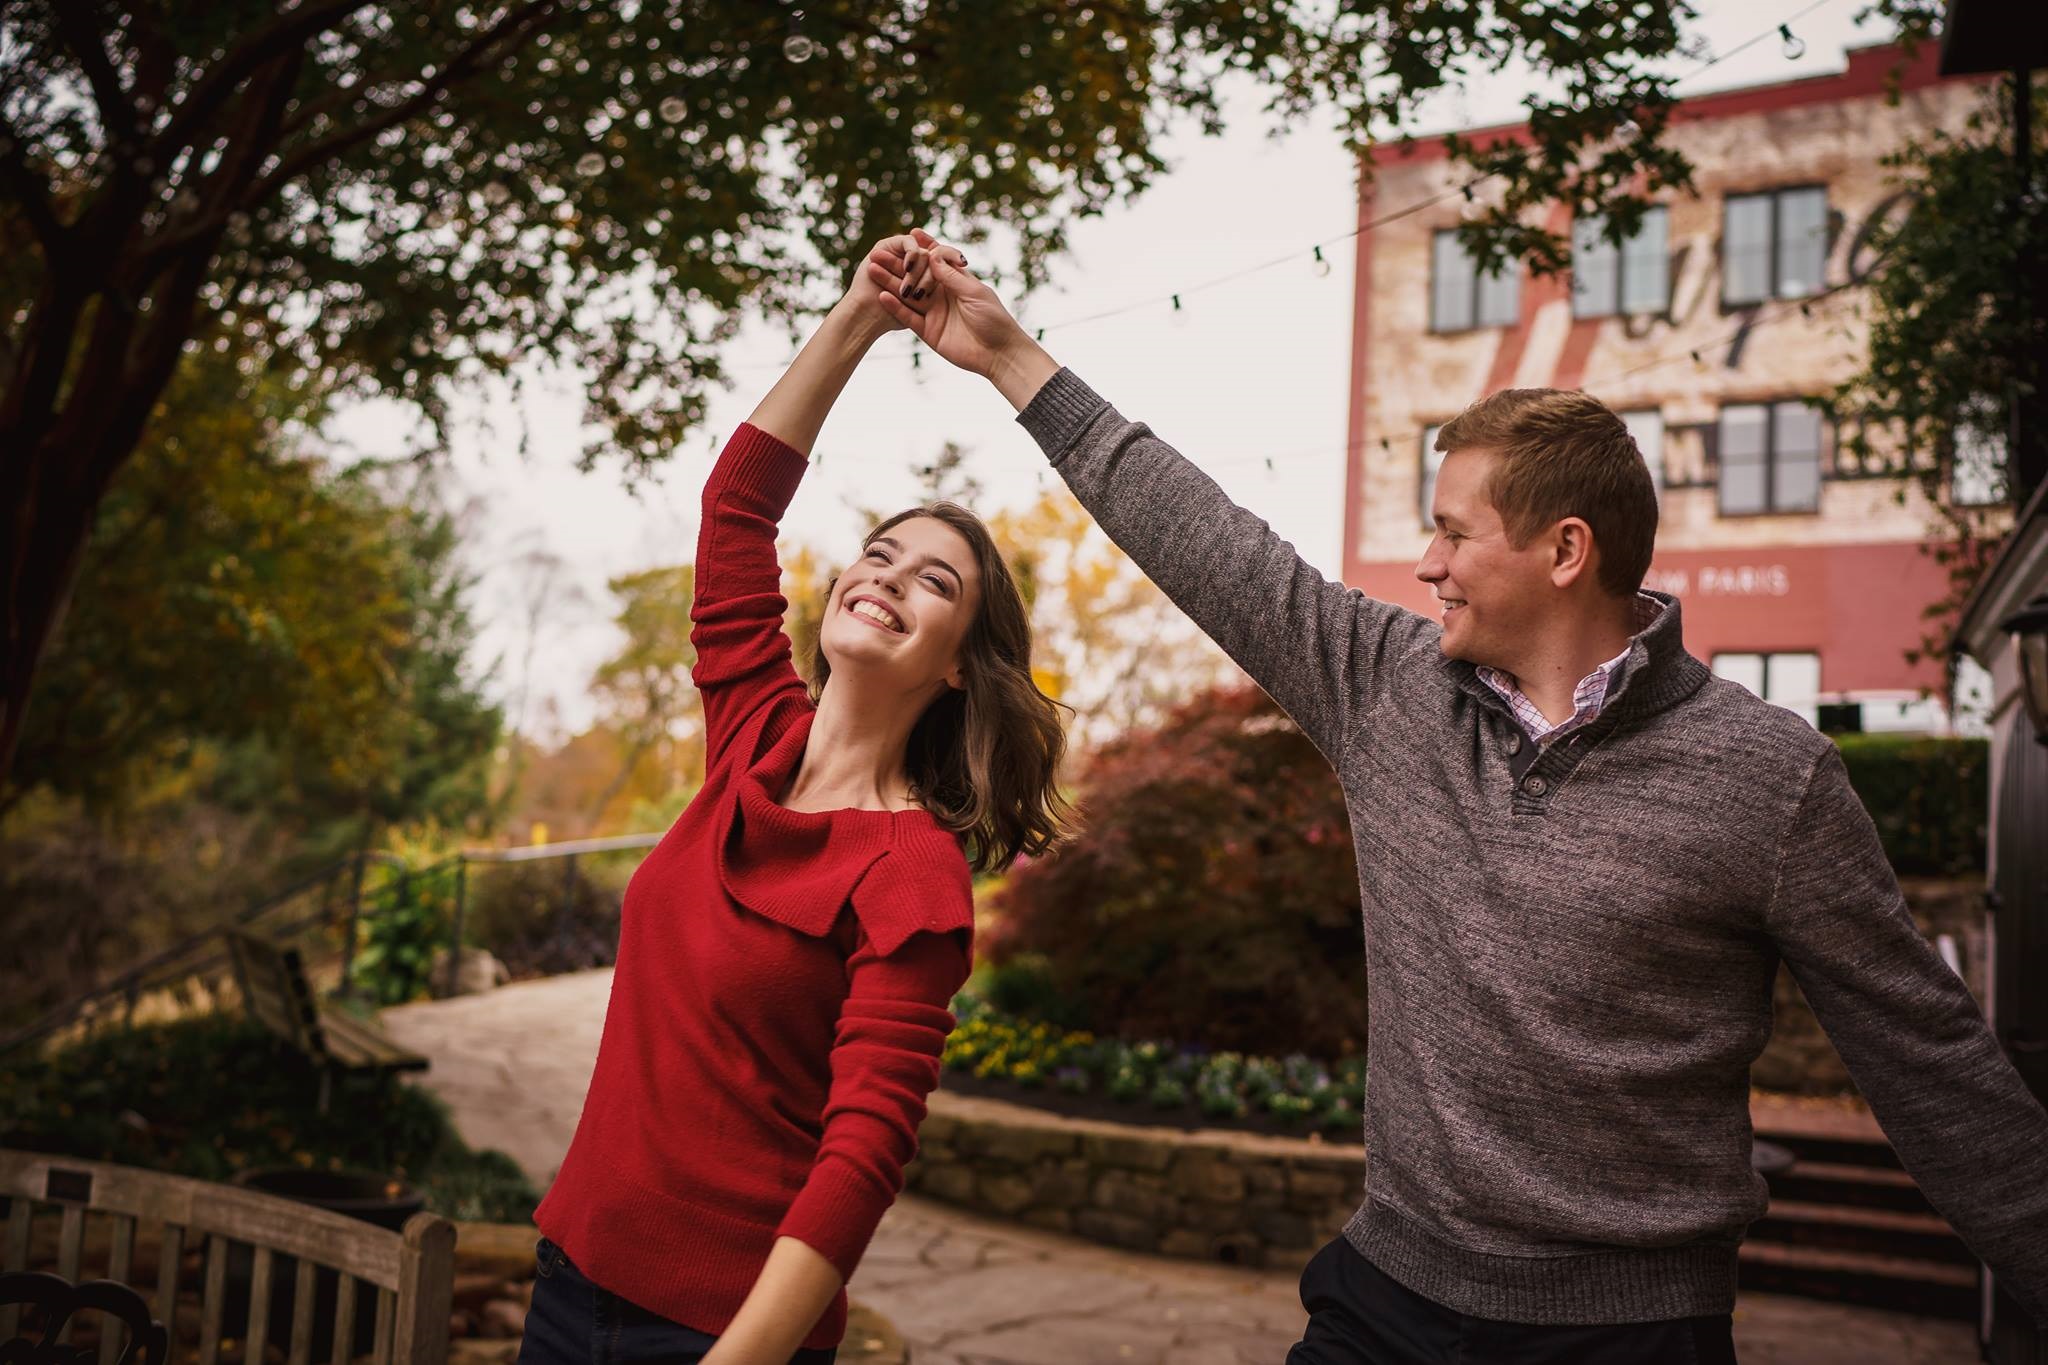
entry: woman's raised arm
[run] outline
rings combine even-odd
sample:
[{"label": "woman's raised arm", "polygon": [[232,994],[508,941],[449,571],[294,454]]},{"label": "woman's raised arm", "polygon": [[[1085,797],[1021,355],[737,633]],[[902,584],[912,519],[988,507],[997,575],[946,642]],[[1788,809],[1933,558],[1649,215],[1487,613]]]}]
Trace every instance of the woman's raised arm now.
[{"label": "woman's raised arm", "polygon": [[[833,405],[872,343],[900,325],[880,308],[878,287],[865,268],[857,270],[848,290],[744,424],[727,442],[704,488],[691,611],[696,662],[691,673],[704,703],[709,756],[715,756],[742,720],[764,702],[802,684],[791,665],[775,540],[777,527],[803,476],[808,455]],[[905,236],[879,242],[867,260],[900,265],[912,239]]]}]

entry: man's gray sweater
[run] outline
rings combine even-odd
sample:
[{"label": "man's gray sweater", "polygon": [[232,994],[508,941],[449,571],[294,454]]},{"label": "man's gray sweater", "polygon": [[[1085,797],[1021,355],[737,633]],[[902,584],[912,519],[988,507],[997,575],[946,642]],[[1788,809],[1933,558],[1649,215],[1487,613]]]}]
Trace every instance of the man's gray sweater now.
[{"label": "man's gray sweater", "polygon": [[1344,1234],[1377,1267],[1424,1296],[1472,1316],[1529,1323],[1600,1324],[1726,1313],[1735,1301],[1737,1244],[1769,1199],[1750,1162],[1749,1069],[1771,1035],[1775,968],[1787,962],[1909,1172],[1958,1232],[2036,1316],[2048,1322],[2048,1116],[2002,1054],[1973,998],[1917,930],[1835,745],[1795,716],[1714,675],[1684,650],[1676,600],[1636,638],[1602,712],[1571,741],[1536,748],[1470,664],[1443,656],[1438,623],[1329,581],[1174,450],[1062,369],[1018,417],[1107,534],[1283,707],[1335,766],[1346,798],[1360,880],[1369,1003],[1366,1196]]}]

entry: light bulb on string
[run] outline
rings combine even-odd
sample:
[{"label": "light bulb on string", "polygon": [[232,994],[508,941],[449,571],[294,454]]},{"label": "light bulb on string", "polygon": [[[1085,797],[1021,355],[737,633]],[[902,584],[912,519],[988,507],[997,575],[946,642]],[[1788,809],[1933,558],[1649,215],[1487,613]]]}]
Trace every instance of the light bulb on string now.
[{"label": "light bulb on string", "polygon": [[1798,60],[1806,53],[1806,44],[1793,33],[1788,22],[1779,25],[1778,32],[1782,40],[1782,55],[1788,60]]},{"label": "light bulb on string", "polygon": [[913,349],[910,354],[914,382],[921,386],[927,382],[925,373],[921,364],[921,352],[917,349]]},{"label": "light bulb on string", "polygon": [[1170,317],[1171,324],[1176,327],[1184,327],[1186,323],[1186,313],[1183,307],[1180,295],[1176,293],[1171,296],[1172,310]]},{"label": "light bulb on string", "polygon": [[1313,254],[1312,271],[1319,278],[1327,278],[1330,274],[1332,269],[1331,265],[1324,256],[1321,246],[1313,247]]}]

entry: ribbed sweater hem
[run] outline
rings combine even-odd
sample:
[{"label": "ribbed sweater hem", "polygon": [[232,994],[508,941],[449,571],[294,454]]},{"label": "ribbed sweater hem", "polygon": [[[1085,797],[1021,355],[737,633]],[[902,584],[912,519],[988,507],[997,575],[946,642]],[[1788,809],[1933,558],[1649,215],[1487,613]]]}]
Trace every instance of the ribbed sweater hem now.
[{"label": "ribbed sweater hem", "polygon": [[1551,1325],[1598,1325],[1656,1321],[1731,1313],[1736,1299],[1737,1247],[1733,1244],[1695,1244],[1662,1248],[1630,1248],[1551,1255],[1518,1256],[1483,1253],[1452,1245],[1383,1203],[1369,1198],[1344,1226],[1343,1235],[1374,1266],[1415,1293],[1468,1316],[1503,1322]]},{"label": "ribbed sweater hem", "polygon": [[[607,1166],[597,1187],[563,1189],[566,1167],[534,1215],[537,1228],[566,1251],[573,1263],[594,1284],[647,1311],[711,1336],[724,1332],[752,1288],[777,1236],[776,1228],[703,1207],[651,1187]],[[801,1344],[806,1349],[837,1347],[844,1334],[848,1305],[843,1287]]]}]

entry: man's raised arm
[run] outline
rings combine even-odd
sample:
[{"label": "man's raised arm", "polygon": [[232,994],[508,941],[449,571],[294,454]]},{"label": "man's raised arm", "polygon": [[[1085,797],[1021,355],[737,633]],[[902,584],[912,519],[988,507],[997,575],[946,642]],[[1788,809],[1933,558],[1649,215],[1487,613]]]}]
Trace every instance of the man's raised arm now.
[{"label": "man's raised arm", "polygon": [[879,260],[868,264],[886,310],[952,363],[987,377],[1019,411],[1019,419],[1099,524],[1148,576],[1282,706],[1334,763],[1404,668],[1435,666],[1438,629],[1433,622],[1324,578],[1262,519],[1232,502],[1216,483],[1143,424],[1127,420],[1027,335],[986,283],[937,254],[930,238],[917,233],[920,247],[907,253],[901,274]]}]

